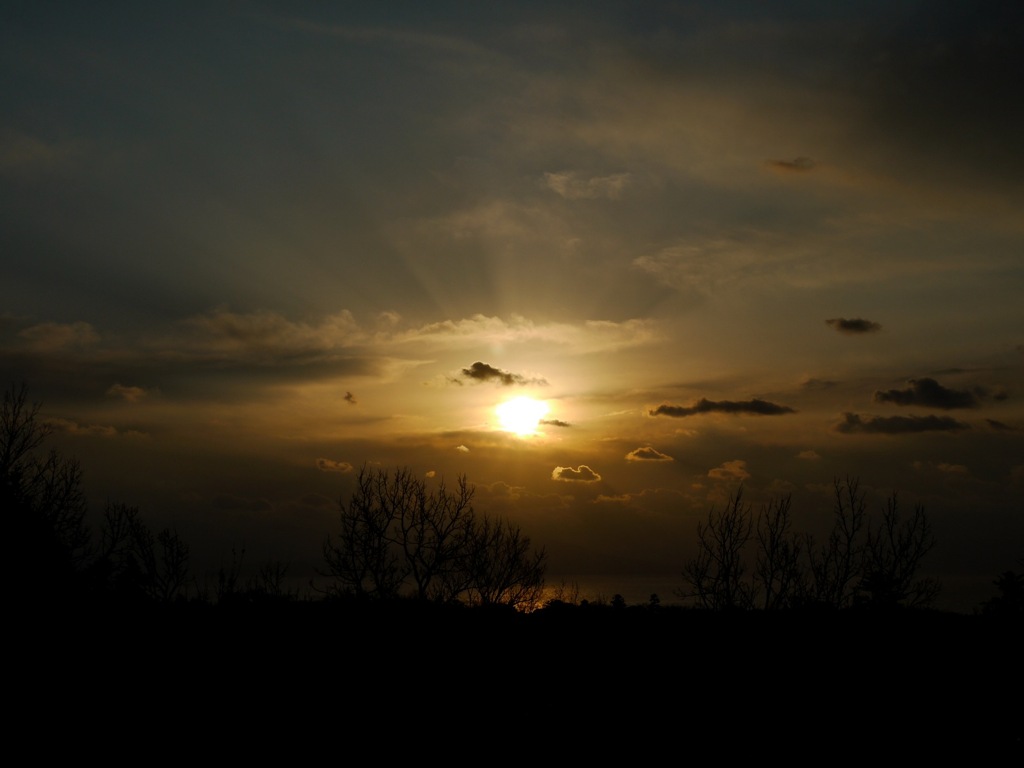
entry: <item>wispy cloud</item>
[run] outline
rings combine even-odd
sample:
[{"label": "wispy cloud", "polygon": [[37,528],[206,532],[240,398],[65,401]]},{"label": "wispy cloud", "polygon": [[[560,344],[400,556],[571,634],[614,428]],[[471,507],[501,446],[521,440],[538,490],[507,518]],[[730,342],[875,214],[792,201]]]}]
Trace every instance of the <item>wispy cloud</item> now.
[{"label": "wispy cloud", "polygon": [[119,383],[115,383],[108,388],[106,392],[108,396],[122,399],[129,402],[138,402],[149,395],[150,391],[142,387],[136,386],[126,386]]},{"label": "wispy cloud", "polygon": [[324,472],[349,473],[353,471],[353,466],[351,463],[324,458],[319,458],[315,461],[317,469]]},{"label": "wispy cloud", "polygon": [[746,461],[742,460],[733,460],[722,463],[723,464],[708,471],[708,476],[714,479],[721,480],[744,480],[750,478],[750,474],[746,468]]},{"label": "wispy cloud", "polygon": [[834,426],[834,430],[841,433],[900,434],[934,431],[956,431],[970,429],[969,425],[949,417],[941,417],[932,415],[926,416],[865,417],[848,412],[843,415],[843,419]]},{"label": "wispy cloud", "polygon": [[810,158],[801,156],[791,160],[778,160],[768,161],[768,165],[774,170],[791,173],[804,173],[813,170],[818,164]]},{"label": "wispy cloud", "polygon": [[621,173],[597,177],[581,178],[574,171],[544,173],[544,185],[561,196],[568,199],[592,199],[599,198],[618,199],[630,185],[632,181],[631,175],[627,173]]}]

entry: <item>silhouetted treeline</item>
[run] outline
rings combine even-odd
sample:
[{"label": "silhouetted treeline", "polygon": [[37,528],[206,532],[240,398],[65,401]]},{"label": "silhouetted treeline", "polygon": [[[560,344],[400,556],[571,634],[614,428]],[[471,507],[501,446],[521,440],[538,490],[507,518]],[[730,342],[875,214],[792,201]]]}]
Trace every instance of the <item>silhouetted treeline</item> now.
[{"label": "silhouetted treeline", "polygon": [[[266,562],[254,578],[241,579],[243,553],[232,552],[231,562],[221,567],[214,582],[200,584],[189,572],[189,546],[171,527],[152,532],[135,506],[108,502],[97,530],[89,529],[80,463],[43,447],[49,431],[23,384],[5,391],[0,421],[0,499],[7,521],[8,548],[17,566],[7,588],[13,601],[44,610],[74,607],[153,610],[174,606],[179,616],[204,616],[211,610],[287,610],[296,615],[319,616],[328,611],[401,620],[414,616],[466,622],[470,610],[476,621],[523,621],[523,616],[537,614],[533,622],[602,621],[645,623],[675,621],[696,613],[784,613],[805,618],[841,610],[863,615],[866,609],[927,609],[939,585],[917,578],[920,563],[935,542],[922,507],[903,519],[892,495],[877,526],[870,523],[857,480],[836,481],[834,526],[824,543],[791,530],[789,498],[772,499],[755,515],[738,490],[720,513],[713,508],[697,529],[698,555],[681,566],[682,586],[676,594],[691,606],[664,606],[656,594],[646,604],[630,606],[617,594],[609,602],[580,600],[574,589],[545,584],[546,557],[517,526],[474,512],[472,486],[461,476],[453,490],[442,484],[433,492],[407,470],[361,470],[351,500],[340,505],[338,531],[324,537],[324,587],[301,594],[287,585],[287,563]],[[995,595],[976,610],[978,615],[1019,618],[1024,614],[1024,572],[1003,571],[993,582]]]}]

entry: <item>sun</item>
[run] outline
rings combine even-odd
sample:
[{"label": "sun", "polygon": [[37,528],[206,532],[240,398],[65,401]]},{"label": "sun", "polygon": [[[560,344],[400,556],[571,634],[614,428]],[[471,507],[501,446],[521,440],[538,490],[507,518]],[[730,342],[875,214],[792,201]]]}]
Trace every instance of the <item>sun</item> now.
[{"label": "sun", "polygon": [[529,397],[522,396],[504,402],[498,405],[495,410],[501,427],[504,431],[511,432],[521,436],[534,434],[541,420],[547,413],[549,408],[546,402]]}]

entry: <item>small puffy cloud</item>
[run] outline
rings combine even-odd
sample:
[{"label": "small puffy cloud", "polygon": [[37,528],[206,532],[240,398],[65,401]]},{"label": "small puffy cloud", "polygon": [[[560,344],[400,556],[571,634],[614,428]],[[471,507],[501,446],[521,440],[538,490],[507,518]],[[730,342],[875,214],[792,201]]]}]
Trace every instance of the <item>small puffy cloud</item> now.
[{"label": "small puffy cloud", "polygon": [[743,480],[747,479],[751,476],[746,469],[746,461],[742,460],[734,460],[725,462],[721,465],[708,471],[708,476],[714,479],[721,480]]},{"label": "small puffy cloud", "polygon": [[120,398],[129,402],[138,402],[149,394],[146,389],[136,386],[124,386],[119,383],[115,383],[108,388],[106,392],[107,396]]},{"label": "small puffy cloud", "polygon": [[941,472],[945,474],[958,475],[969,475],[969,470],[965,465],[948,463],[944,463],[937,464],[936,468]]},{"label": "small puffy cloud", "polygon": [[616,199],[620,198],[633,181],[629,173],[621,173],[598,177],[582,178],[573,172],[549,172],[544,174],[544,185],[565,199],[595,199],[599,198]]},{"label": "small puffy cloud", "polygon": [[481,382],[494,381],[503,386],[518,385],[522,386],[530,384],[544,385],[548,383],[543,379],[533,379],[499,369],[485,363],[477,361],[468,368],[463,368],[460,375],[471,380]]},{"label": "small puffy cloud", "polygon": [[692,406],[680,406],[664,404],[650,410],[649,415],[654,416],[662,415],[678,418],[699,414],[715,412],[735,414],[776,415],[796,412],[792,408],[754,398],[748,401],[712,401],[702,398]]},{"label": "small puffy cloud", "polygon": [[914,433],[930,431],[955,431],[969,429],[969,425],[951,418],[931,415],[923,417],[914,416],[872,417],[862,417],[857,414],[848,412],[843,415],[842,420],[834,426],[834,430],[841,433],[896,434]]},{"label": "small puffy cloud", "polygon": [[79,347],[91,345],[99,341],[100,337],[90,323],[80,322],[73,323],[47,323],[39,324],[22,329],[18,335],[27,342],[30,346],[39,351],[54,351],[71,347]]},{"label": "small puffy cloud", "polygon": [[470,450],[467,446],[460,444],[455,449],[455,450],[463,453],[467,453],[471,451]]},{"label": "small puffy cloud", "polygon": [[670,456],[660,452],[652,447],[648,446],[634,449],[625,455],[626,461],[641,461],[664,462],[669,462],[675,460]]},{"label": "small puffy cloud", "polygon": [[353,470],[353,465],[347,462],[342,462],[324,458],[318,458],[316,461],[316,468],[324,472],[349,473]]},{"label": "small puffy cloud", "polygon": [[601,480],[601,476],[593,470],[588,465],[581,465],[577,468],[565,467],[558,466],[552,472],[551,478],[557,481],[574,482],[593,483]]},{"label": "small puffy cloud", "polygon": [[818,164],[810,158],[801,156],[791,160],[776,160],[768,162],[769,167],[778,171],[790,173],[794,172],[799,173],[807,172],[813,170]]},{"label": "small puffy cloud", "polygon": [[875,391],[874,396],[874,402],[889,402],[898,405],[917,405],[945,409],[968,408],[977,407],[978,401],[974,394],[968,391],[962,391],[947,389],[931,378],[923,378],[909,380],[910,387],[901,390],[893,389],[885,391]]},{"label": "small puffy cloud", "polygon": [[802,451],[797,454],[797,458],[805,460],[819,460],[821,457],[817,452],[812,449]]},{"label": "small puffy cloud", "polygon": [[428,478],[432,478],[436,477],[437,473],[435,470],[429,470],[425,472],[425,477]]},{"label": "small puffy cloud", "polygon": [[881,325],[876,322],[860,318],[834,318],[824,321],[829,325],[841,333],[850,334],[863,334],[875,332],[881,330]]}]

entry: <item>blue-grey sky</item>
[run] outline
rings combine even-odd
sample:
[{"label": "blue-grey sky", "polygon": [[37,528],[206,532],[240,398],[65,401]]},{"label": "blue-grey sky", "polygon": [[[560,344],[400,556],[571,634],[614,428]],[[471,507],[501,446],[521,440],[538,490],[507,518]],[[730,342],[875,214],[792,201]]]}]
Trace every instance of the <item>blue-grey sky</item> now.
[{"label": "blue-grey sky", "polygon": [[[1009,2],[555,2],[538,3],[4,3],[0,9],[0,367],[4,381],[25,381],[56,429],[55,445],[80,459],[91,498],[136,504],[154,525],[175,525],[192,545],[194,569],[215,568],[236,549],[289,562],[297,579],[311,572],[359,466],[408,467],[436,481],[467,475],[478,510],[508,517],[548,551],[550,576],[669,600],[702,518],[741,484],[752,503],[791,492],[799,528],[820,535],[831,519],[833,479],[858,476],[875,512],[894,489],[908,509],[923,503],[937,533],[928,573],[944,584],[940,605],[965,609],[993,594],[992,579],[1024,558],[1024,150],[1024,7]],[[549,410],[533,435],[504,431],[494,409],[519,394],[546,402]]]}]

